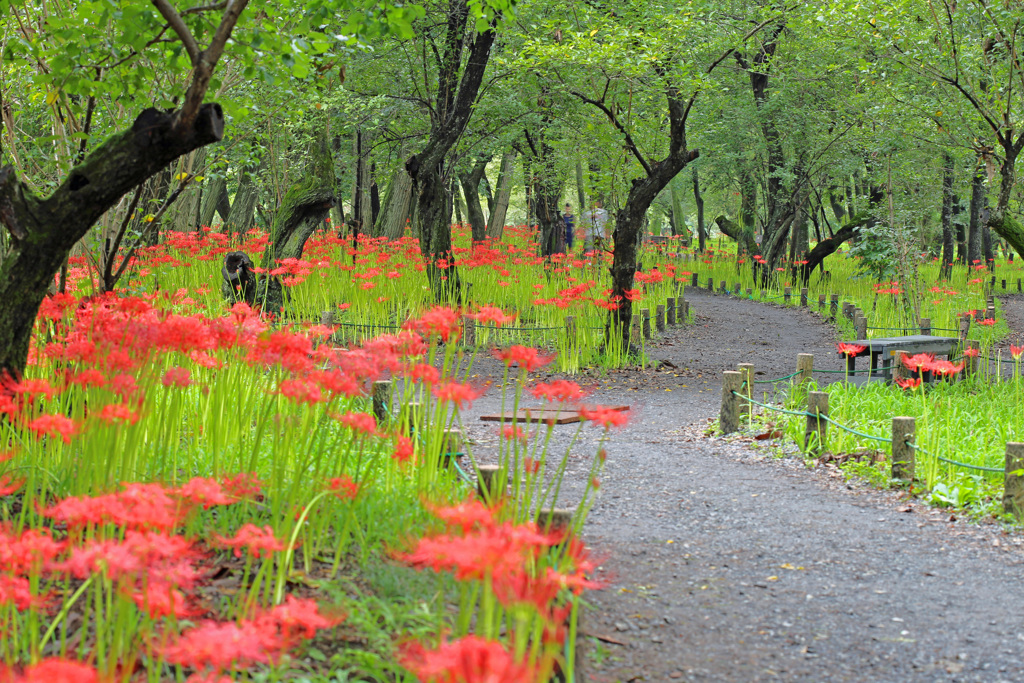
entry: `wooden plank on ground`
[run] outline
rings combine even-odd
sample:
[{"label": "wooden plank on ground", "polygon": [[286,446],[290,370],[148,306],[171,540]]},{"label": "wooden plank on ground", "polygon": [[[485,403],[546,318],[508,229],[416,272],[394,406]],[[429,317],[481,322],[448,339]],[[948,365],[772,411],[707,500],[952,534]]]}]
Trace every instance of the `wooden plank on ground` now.
[{"label": "wooden plank on ground", "polygon": [[[484,415],[480,416],[480,421],[504,422],[552,422],[556,424],[565,424],[578,423],[582,419],[578,410],[574,410],[540,407],[524,407],[513,413],[505,413]],[[621,412],[629,410],[629,405],[607,406],[608,409]]]}]

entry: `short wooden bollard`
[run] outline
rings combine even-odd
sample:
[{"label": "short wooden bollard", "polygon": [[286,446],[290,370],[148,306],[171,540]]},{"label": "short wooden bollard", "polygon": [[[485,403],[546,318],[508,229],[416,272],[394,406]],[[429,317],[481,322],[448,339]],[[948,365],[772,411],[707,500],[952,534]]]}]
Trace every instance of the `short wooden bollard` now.
[{"label": "short wooden bollard", "polygon": [[1001,280],[1002,288],[1005,291],[1007,288],[1007,282],[1006,278]]},{"label": "short wooden bollard", "polygon": [[930,336],[932,332],[931,323],[930,318],[922,318],[920,325],[920,335]]},{"label": "short wooden bollard", "polygon": [[813,372],[814,362],[814,358],[813,354],[800,353],[797,358],[797,372],[800,373],[799,378],[799,383],[803,383],[811,381]]},{"label": "short wooden bollard", "polygon": [[808,288],[801,288],[800,300],[800,304],[803,308],[808,306]]},{"label": "short wooden bollard", "polygon": [[675,297],[669,297],[666,300],[665,312],[666,311],[667,324],[673,327],[676,323],[676,315],[677,309]]},{"label": "short wooden bollard", "polygon": [[792,287],[784,287],[784,303],[787,305],[791,303],[792,291]]},{"label": "short wooden bollard", "polygon": [[818,298],[818,307],[819,311],[823,311],[826,306],[826,294],[820,294]]},{"label": "short wooden bollard", "polygon": [[681,311],[682,318],[680,321],[681,324],[685,323],[688,319],[689,309],[689,302],[684,299],[682,302]]},{"label": "short wooden bollard", "polygon": [[1024,514],[1024,469],[1024,443],[1018,442],[1008,442],[1006,446],[1003,503],[1004,511],[1011,514],[1019,520]]},{"label": "short wooden bollard", "polygon": [[852,309],[853,305],[849,302],[843,302],[842,309],[843,316],[848,319],[852,319]]},{"label": "short wooden bollard", "polygon": [[412,401],[405,403],[402,407],[401,424],[403,431],[411,437],[415,436],[419,429],[423,411],[421,402]]},{"label": "short wooden bollard", "polygon": [[442,466],[451,467],[453,462],[464,454],[463,449],[463,436],[458,428],[445,429],[442,435],[441,450]]},{"label": "short wooden bollard", "polygon": [[663,304],[658,304],[656,308],[655,328],[659,333],[663,333],[666,328],[666,306]]},{"label": "short wooden bollard", "polygon": [[1018,278],[1017,281],[1017,289],[1019,293],[1023,291],[1024,291],[1024,289],[1022,289],[1022,278]]},{"label": "short wooden bollard", "polygon": [[733,293],[735,296],[739,296],[742,290],[741,284],[739,283],[735,283],[733,289]]},{"label": "short wooden bollard", "polygon": [[[973,354],[964,356],[965,368],[964,372],[969,375],[977,373],[978,369],[978,354]],[[966,340],[964,343],[965,350],[971,350],[980,351],[980,342],[977,340]]]},{"label": "short wooden bollard", "polygon": [[630,326],[630,344],[632,345],[639,346],[641,342],[641,320],[642,316],[634,313],[631,317]]},{"label": "short wooden bollard", "polygon": [[729,289],[728,291],[726,280],[722,280],[720,283],[720,292],[724,294],[728,294]]},{"label": "short wooden bollard", "polygon": [[860,316],[854,319],[855,333],[858,339],[867,339],[867,318],[863,316]]},{"label": "short wooden bollard", "polygon": [[466,314],[463,318],[463,343],[467,346],[472,347],[476,345],[476,320]]},{"label": "short wooden bollard", "polygon": [[332,309],[327,311],[323,311],[320,316],[320,325],[328,327],[331,327],[335,325],[335,313]]},{"label": "short wooden bollard", "polygon": [[[740,393],[749,398],[753,398],[754,368],[754,364],[748,363],[739,363],[736,368],[742,376],[743,384]],[[753,414],[753,404],[748,401],[740,400],[739,412],[740,418],[750,420]]]},{"label": "short wooden bollard", "polygon": [[808,414],[806,422],[804,448],[805,452],[820,452],[825,449],[827,429],[828,402],[829,396],[827,392],[808,391],[807,406]]},{"label": "short wooden bollard", "polygon": [[485,503],[497,500],[503,498],[507,491],[507,483],[500,478],[501,469],[499,466],[491,465],[481,465],[478,469],[477,493]]},{"label": "short wooden bollard", "polygon": [[713,278],[709,277],[708,280],[707,289],[709,293],[713,293],[714,291],[714,282]]},{"label": "short wooden bollard", "polygon": [[379,425],[390,418],[388,403],[391,396],[392,383],[388,380],[379,380],[372,383],[372,412]]},{"label": "short wooden bollard", "polygon": [[537,525],[540,530],[545,533],[553,533],[561,535],[569,533],[572,529],[575,510],[570,508],[556,508],[552,509],[541,509],[538,514]]},{"label": "short wooden bollard", "polygon": [[752,298],[753,292],[752,288],[747,288],[745,291],[747,298]]},{"label": "short wooden bollard", "polygon": [[995,308],[992,304],[986,307],[986,320],[995,320]]},{"label": "short wooden bollard", "polygon": [[900,379],[907,379],[910,375],[909,370],[903,362],[903,357],[908,353],[903,350],[893,350],[891,358],[892,370],[892,377],[894,381]]},{"label": "short wooden bollard", "polygon": [[916,429],[914,417],[901,417],[892,417],[892,451],[891,474],[893,479],[905,481],[913,481],[915,472],[915,456],[914,449],[908,442],[913,442]]},{"label": "short wooden bollard", "polygon": [[698,288],[698,274],[693,272],[692,277],[692,287],[697,288]]},{"label": "short wooden bollard", "polygon": [[650,309],[646,308],[641,310],[643,339],[649,340],[652,338],[651,329],[651,322]]},{"label": "short wooden bollard", "polygon": [[723,376],[722,401],[721,406],[719,424],[722,434],[731,434],[739,429],[739,406],[741,399],[738,395],[742,386],[742,373],[735,371],[724,371]]},{"label": "short wooden bollard", "polygon": [[830,315],[834,318],[838,315],[839,295],[833,293],[830,297]]},{"label": "short wooden bollard", "polygon": [[965,315],[959,318],[959,325],[958,323],[959,333],[958,335],[961,342],[964,342],[967,338],[970,329],[972,317]]},{"label": "short wooden bollard", "polygon": [[577,345],[577,328],[575,316],[567,316],[565,319],[565,329],[567,342],[571,347]]}]

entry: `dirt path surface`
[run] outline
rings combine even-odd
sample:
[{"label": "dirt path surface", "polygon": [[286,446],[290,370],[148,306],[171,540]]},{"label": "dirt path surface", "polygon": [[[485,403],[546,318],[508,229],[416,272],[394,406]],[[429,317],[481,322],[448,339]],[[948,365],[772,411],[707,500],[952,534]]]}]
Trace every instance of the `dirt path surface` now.
[{"label": "dirt path surface", "polygon": [[[777,459],[737,441],[702,436],[708,420],[718,413],[721,371],[752,361],[759,377],[774,378],[794,372],[797,352],[814,352],[816,368],[841,369],[832,328],[813,313],[688,291],[696,322],[670,330],[650,354],[673,364],[656,371],[614,373],[595,382],[593,402],[631,404],[631,423],[611,435],[599,496],[586,524],[585,541],[602,560],[600,573],[609,585],[591,595],[592,607],[583,621],[585,681],[1024,681],[1024,597],[1020,540],[991,525],[971,526],[890,493],[877,492],[823,471],[808,471],[798,459]],[[578,485],[569,487],[561,503],[572,504],[597,446],[598,430],[585,428],[571,454],[567,473]],[[501,396],[496,390],[476,404],[465,422],[482,460],[496,437],[494,427],[474,422],[479,414],[496,409]],[[553,448],[567,443],[574,427],[557,427]]]}]

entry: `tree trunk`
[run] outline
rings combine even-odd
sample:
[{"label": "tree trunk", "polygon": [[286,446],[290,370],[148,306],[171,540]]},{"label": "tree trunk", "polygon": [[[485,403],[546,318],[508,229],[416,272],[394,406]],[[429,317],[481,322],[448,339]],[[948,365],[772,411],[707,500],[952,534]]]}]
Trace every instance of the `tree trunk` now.
[{"label": "tree trunk", "polygon": [[706,232],[704,218],[704,201],[702,197],[700,189],[698,169],[695,166],[692,172],[693,194],[694,192],[695,205],[697,209],[697,221],[698,249],[700,253],[706,252]]},{"label": "tree trunk", "polygon": [[952,225],[954,196],[953,192],[954,178],[954,158],[948,151],[943,158],[943,173],[941,219],[942,229],[942,251],[939,278],[947,280],[951,277],[954,258],[953,226]]},{"label": "tree trunk", "polygon": [[128,191],[158,172],[180,156],[222,138],[224,121],[220,105],[209,103],[201,106],[196,117],[187,123],[178,119],[180,112],[167,113],[153,108],[147,109],[138,116],[130,129],[111,136],[75,167],[49,197],[41,199],[17,177],[12,165],[0,168],[0,221],[9,233],[9,250],[0,264],[0,370],[19,378],[26,364],[33,328],[39,308],[54,277],[72,248],[107,210],[116,204]]},{"label": "tree trunk", "polygon": [[496,240],[501,240],[510,199],[516,154],[514,150],[508,150],[503,155],[500,169],[496,184],[494,205],[491,211],[486,225],[487,237]]},{"label": "tree trunk", "polygon": [[575,170],[577,197],[578,204],[576,210],[576,215],[582,215],[583,211],[587,209],[586,196],[582,159],[577,158]]},{"label": "tree trunk", "polygon": [[749,228],[752,234],[756,231],[757,207],[757,187],[752,175],[745,170],[741,173],[739,185],[740,187],[741,203],[739,215],[740,224],[745,228]]},{"label": "tree trunk", "polygon": [[671,212],[671,218],[672,234],[677,237],[682,236],[684,239],[684,245],[689,246],[692,240],[692,235],[685,222],[683,191],[681,185],[681,179],[677,177],[672,180],[669,185],[672,211]]},{"label": "tree trunk", "polygon": [[392,241],[400,239],[404,233],[412,202],[412,179],[403,167],[395,171],[383,198],[383,207],[380,215],[375,225],[375,235],[383,236]]},{"label": "tree trunk", "polygon": [[260,171],[264,166],[262,162],[257,165],[248,166],[243,169],[240,175],[237,189],[228,215],[222,227],[222,233],[243,233],[249,230],[254,226],[255,210],[259,195],[259,188],[256,178]]},{"label": "tree trunk", "polygon": [[356,160],[356,167],[354,176],[352,218],[359,234],[372,234],[374,223],[373,203],[371,190],[372,180],[369,159],[370,137],[360,129],[355,132],[353,139],[353,154]]},{"label": "tree trunk", "polygon": [[[184,191],[173,206],[165,215],[164,223],[168,229],[183,232],[198,231],[202,225],[199,221],[200,209],[204,186],[204,182],[192,182]],[[201,148],[180,159],[177,165],[177,172],[198,175],[205,165],[207,148]]]},{"label": "tree trunk", "polygon": [[963,216],[963,206],[960,197],[955,193],[953,197],[952,216],[952,220],[955,227],[956,251],[956,263],[962,265],[967,265],[967,246],[965,226]]},{"label": "tree trunk", "polygon": [[565,253],[565,225],[559,206],[565,180],[558,175],[554,148],[547,139],[547,125],[550,125],[550,120],[546,115],[532,134],[528,128],[525,133],[528,166],[533,169],[531,194],[533,198],[539,231],[540,252],[542,256],[549,257],[556,253]]},{"label": "tree trunk", "polygon": [[159,241],[159,224],[144,219],[148,216],[151,218],[158,210],[170,191],[172,176],[172,171],[169,165],[145,182],[138,209],[134,220],[135,228],[140,234],[142,243],[147,246],[155,246]]},{"label": "tree trunk", "polygon": [[200,208],[199,221],[199,227],[212,226],[215,215],[220,214],[222,223],[226,221],[230,211],[230,202],[227,191],[227,180],[222,176],[217,176],[206,181],[203,191],[203,196]]},{"label": "tree trunk", "polygon": [[455,223],[461,227],[464,223],[463,212],[463,204],[458,182],[456,178],[452,178],[451,181],[450,194],[455,215]]},{"label": "tree trunk", "polygon": [[801,281],[806,285],[814,269],[823,263],[824,259],[836,252],[844,242],[855,237],[860,229],[872,220],[868,214],[860,214],[844,225],[830,238],[820,241],[806,256],[806,263],[801,266],[799,270]]},{"label": "tree trunk", "polygon": [[972,192],[971,196],[968,235],[968,244],[967,253],[968,265],[973,267],[982,263],[982,238],[981,234],[982,210],[984,205],[985,187],[985,174],[979,160],[979,166],[976,170],[972,182]]},{"label": "tree trunk", "polygon": [[985,215],[985,220],[982,221],[982,227],[981,231],[982,239],[982,248],[985,264],[989,270],[994,272],[995,268],[991,229],[987,221],[987,205],[983,209],[983,215]]},{"label": "tree trunk", "polygon": [[[266,271],[274,270],[283,259],[301,259],[306,242],[313,232],[322,226],[335,202],[335,184],[334,169],[326,127],[319,127],[316,132],[310,151],[308,163],[298,181],[287,190],[275,215],[270,232],[271,241],[264,255],[262,266]],[[257,289],[257,301],[265,312],[280,314],[284,309],[285,298],[280,278],[271,276],[265,276],[260,279]]]},{"label": "tree trunk", "polygon": [[460,174],[459,178],[465,199],[467,211],[467,217],[471,227],[472,237],[473,242],[482,242],[486,237],[486,223],[480,201],[479,188],[482,180],[485,176],[486,167],[491,158],[489,154],[476,159],[470,171]]},{"label": "tree trunk", "polygon": [[716,217],[715,222],[722,233],[736,241],[738,246],[738,255],[741,256],[746,254],[755,255],[759,254],[760,248],[756,241],[753,229],[747,226],[733,222],[723,215]]},{"label": "tree trunk", "polygon": [[381,204],[379,189],[376,177],[376,163],[370,165],[370,175],[369,202],[371,213],[371,225],[375,225],[379,216]]}]

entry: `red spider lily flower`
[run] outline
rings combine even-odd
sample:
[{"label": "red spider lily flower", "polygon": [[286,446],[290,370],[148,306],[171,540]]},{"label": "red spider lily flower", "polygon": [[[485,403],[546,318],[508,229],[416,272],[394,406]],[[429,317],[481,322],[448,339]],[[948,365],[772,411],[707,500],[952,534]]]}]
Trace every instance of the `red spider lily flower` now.
[{"label": "red spider lily flower", "polygon": [[377,423],[375,418],[372,414],[354,411],[341,414],[332,414],[331,416],[341,424],[346,426],[356,432],[371,436],[377,435]]},{"label": "red spider lily flower", "polygon": [[838,343],[836,346],[839,354],[846,355],[847,357],[856,356],[866,350],[868,348],[863,345],[852,344],[848,343]]},{"label": "red spider lily flower", "polygon": [[123,404],[109,404],[102,407],[99,416],[99,420],[107,424],[111,424],[115,422],[119,422],[131,424],[135,424],[139,418],[139,413],[131,410],[129,406],[122,403]]},{"label": "red spider lily flower", "polygon": [[223,483],[210,478],[195,477],[177,489],[176,493],[183,498],[197,505],[201,505],[205,510],[211,507],[232,504],[238,500],[226,491]]},{"label": "red spider lily flower", "polygon": [[968,348],[964,349],[962,355],[965,357],[970,357],[972,358],[980,356],[980,349],[976,348]]},{"label": "red spider lily flower", "polygon": [[541,462],[532,458],[528,456],[524,458],[523,465],[524,471],[529,474],[535,474],[539,472],[541,466]]},{"label": "red spider lily flower", "polygon": [[39,439],[43,436],[59,437],[66,443],[70,443],[72,436],[77,432],[77,425],[73,420],[61,414],[44,414],[27,423],[27,429],[33,432]]},{"label": "red spider lily flower", "polygon": [[490,323],[497,327],[513,323],[516,319],[516,315],[506,315],[500,308],[493,306],[482,306],[478,312],[469,316],[482,324]]},{"label": "red spider lily flower", "polygon": [[918,388],[922,382],[922,378],[900,378],[895,380],[896,384],[905,390],[912,390]]},{"label": "red spider lily flower", "polygon": [[30,401],[37,395],[43,395],[48,399],[52,398],[56,393],[56,389],[51,386],[49,382],[43,379],[24,379],[19,382],[15,382],[10,380],[9,376],[5,375],[5,379],[2,383],[4,388],[16,395],[23,396],[27,396]]},{"label": "red spider lily flower", "polygon": [[10,496],[21,488],[27,479],[14,479],[10,473],[0,476],[0,497]]},{"label": "red spider lily flower", "polygon": [[1010,347],[1010,353],[1014,359],[1020,359],[1021,355],[1024,354],[1024,345],[1020,346],[1016,346],[1011,344]]},{"label": "red spider lily flower", "polygon": [[44,608],[47,602],[45,597],[32,594],[30,582],[27,578],[15,576],[0,575],[0,606],[12,605],[19,611]]},{"label": "red spider lily flower", "polygon": [[446,381],[433,386],[431,393],[442,402],[449,402],[454,403],[461,409],[472,404],[473,401],[483,395],[484,391],[476,389],[467,384],[462,384],[452,381]]},{"label": "red spider lily flower", "polygon": [[278,539],[270,526],[258,527],[250,522],[242,526],[236,533],[234,537],[226,537],[215,535],[215,541],[218,545],[234,548],[235,557],[241,557],[241,549],[245,548],[256,557],[262,557],[274,552],[280,552],[286,550],[287,544],[283,541]]},{"label": "red spider lily flower", "polygon": [[425,507],[435,516],[442,520],[450,527],[458,527],[464,534],[475,528],[486,529],[494,528],[497,523],[495,516],[495,509],[486,505],[481,501],[473,499],[452,505],[435,506],[428,502],[424,503]]},{"label": "red spider lily flower", "polygon": [[471,635],[452,642],[445,643],[435,650],[428,650],[418,644],[407,645],[400,656],[401,663],[413,673],[418,680],[428,683],[536,683],[547,680],[551,663],[534,665],[524,661],[519,661],[499,642]]},{"label": "red spider lily flower", "polygon": [[326,398],[318,386],[313,382],[309,380],[299,379],[288,379],[281,381],[278,392],[272,392],[279,394],[296,403],[310,405],[326,401]]},{"label": "red spider lily flower", "polygon": [[5,681],[11,680],[15,683],[100,683],[101,679],[97,671],[91,666],[72,660],[57,658],[48,658],[27,667],[22,674],[11,679],[0,669],[0,678]]},{"label": "red spider lily flower", "polygon": [[578,401],[586,396],[586,392],[583,391],[577,383],[565,380],[557,380],[549,383],[541,383],[534,386],[531,390],[532,395],[536,398],[561,403]]},{"label": "red spider lily flower", "polygon": [[270,624],[279,632],[282,642],[290,647],[299,638],[311,638],[315,636],[317,630],[330,628],[342,622],[345,617],[340,615],[328,617],[320,613],[319,608],[315,600],[297,598],[292,595],[287,595],[283,604],[277,605],[255,619],[256,623]]},{"label": "red spider lily flower", "polygon": [[401,464],[409,462],[414,457],[414,446],[412,440],[408,437],[399,435],[396,440],[395,448],[392,454],[392,458]]},{"label": "red spider lily flower", "polygon": [[162,648],[163,657],[167,662],[200,669],[208,666],[218,672],[270,661],[280,648],[273,634],[264,630],[262,625],[247,620],[237,623],[220,623],[212,621],[204,621],[197,626],[184,632],[176,641]]},{"label": "red spider lily flower", "polygon": [[989,318],[985,318],[987,319],[982,319],[977,321],[978,325],[990,326],[994,326],[996,322],[995,319]]},{"label": "red spider lily flower", "polygon": [[258,477],[256,473],[240,473],[229,477],[227,476],[222,477],[221,483],[226,494],[236,499],[256,498],[260,496],[263,483]]},{"label": "red spider lily flower", "polygon": [[424,363],[420,363],[413,366],[406,372],[406,376],[417,382],[432,384],[440,380],[441,374],[439,370],[433,366]]},{"label": "red spider lily flower", "polygon": [[932,365],[930,370],[938,376],[951,377],[956,375],[963,370],[965,364],[961,363],[955,364],[947,360],[943,360],[939,361],[935,361]]},{"label": "red spider lily flower", "polygon": [[643,297],[641,289],[627,289],[623,291],[624,297],[629,301],[634,302],[641,301]]},{"label": "red spider lily flower", "polygon": [[626,424],[628,420],[628,411],[621,411],[602,406],[596,406],[592,408],[581,407],[579,411],[581,419],[602,425],[607,429],[614,427],[620,427]]},{"label": "red spider lily flower", "polygon": [[157,484],[129,483],[120,492],[95,496],[69,497],[42,511],[43,515],[64,523],[71,527],[83,527],[92,524],[113,524],[131,529],[153,529],[170,530],[180,524],[186,511],[173,491]]},{"label": "red spider lily flower", "polygon": [[442,307],[434,307],[423,314],[417,319],[407,321],[403,326],[406,329],[411,329],[427,337],[435,335],[440,337],[445,342],[458,338],[461,334],[462,327],[458,312],[453,309]]},{"label": "red spider lily flower", "polygon": [[514,363],[527,372],[531,372],[547,365],[553,361],[555,356],[545,356],[540,353],[538,349],[519,345],[514,345],[504,350],[495,349],[493,353],[494,357],[510,366]]},{"label": "red spider lily flower", "polygon": [[92,387],[101,387],[107,384],[107,378],[102,372],[96,369],[86,369],[68,376],[68,383],[77,385],[83,388]]},{"label": "red spider lily flower", "polygon": [[331,478],[327,484],[327,488],[338,498],[342,500],[350,500],[355,499],[358,494],[360,486],[347,475],[342,475],[341,477]]},{"label": "red spider lily flower", "polygon": [[499,431],[502,438],[509,441],[518,440],[525,444],[528,437],[527,432],[517,425],[506,425]]},{"label": "red spider lily flower", "polygon": [[904,355],[901,360],[905,367],[916,372],[925,372],[930,371],[935,360],[934,354],[926,353],[920,353],[912,356]]}]

